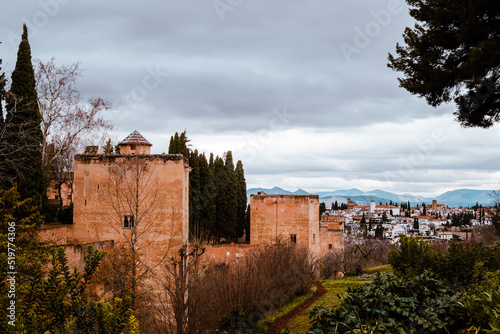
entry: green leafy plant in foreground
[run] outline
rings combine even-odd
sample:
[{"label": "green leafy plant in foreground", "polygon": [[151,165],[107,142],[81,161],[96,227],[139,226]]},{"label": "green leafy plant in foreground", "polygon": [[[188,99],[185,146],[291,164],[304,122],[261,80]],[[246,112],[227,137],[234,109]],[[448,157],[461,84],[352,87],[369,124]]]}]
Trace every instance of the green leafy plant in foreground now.
[{"label": "green leafy plant in foreground", "polygon": [[483,332],[486,333],[500,333],[500,271],[493,273],[487,273],[483,281],[480,283],[473,286],[462,294],[460,301],[460,305],[462,306],[471,328],[469,328],[477,333]]},{"label": "green leafy plant in foreground", "polygon": [[437,277],[448,282],[458,289],[464,289],[480,281],[486,272],[500,270],[500,246],[485,246],[480,243],[462,243],[455,241],[451,241],[448,249],[444,252],[439,252],[432,249],[428,242],[419,237],[406,236],[402,235],[400,241],[400,245],[392,247],[389,252],[388,259],[393,268],[395,273],[399,276],[410,278],[421,274],[425,271],[430,271],[437,275]]},{"label": "green leafy plant in foreground", "polygon": [[342,305],[337,310],[330,310],[323,308],[314,309],[311,315],[311,326],[309,334],[336,333],[448,333],[463,326],[464,322],[463,317],[457,316],[461,309],[454,291],[443,282],[435,278],[427,272],[412,279],[399,278],[391,274],[383,273],[377,275],[371,284],[367,284],[355,289],[349,289],[342,298]]}]

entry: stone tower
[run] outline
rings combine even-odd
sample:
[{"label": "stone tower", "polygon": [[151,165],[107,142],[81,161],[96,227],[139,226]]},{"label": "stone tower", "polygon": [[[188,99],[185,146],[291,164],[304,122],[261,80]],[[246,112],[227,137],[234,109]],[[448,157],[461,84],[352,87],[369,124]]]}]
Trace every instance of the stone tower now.
[{"label": "stone tower", "polygon": [[[189,194],[189,165],[187,160],[182,154],[151,154],[151,144],[139,132],[135,131],[119,143],[120,154],[105,155],[92,152],[75,156],[74,167],[74,209],[73,242],[77,244],[93,243],[99,241],[111,241],[117,244],[125,242],[135,228],[139,234],[148,226],[147,237],[142,241],[152,243],[148,255],[153,260],[161,256],[167,248],[174,252],[183,244],[188,242]],[[138,187],[133,192],[130,187]]]},{"label": "stone tower", "polygon": [[251,195],[250,204],[251,211],[250,220],[251,218],[250,227],[251,244],[256,245],[263,245],[281,240],[303,246],[313,253],[318,254],[320,250],[319,233],[319,195],[271,195],[260,193],[256,195]]}]

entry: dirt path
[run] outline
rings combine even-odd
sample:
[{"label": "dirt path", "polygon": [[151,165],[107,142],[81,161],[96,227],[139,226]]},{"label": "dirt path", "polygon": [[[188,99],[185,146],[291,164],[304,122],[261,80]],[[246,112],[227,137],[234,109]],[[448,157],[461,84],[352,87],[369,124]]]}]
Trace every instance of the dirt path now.
[{"label": "dirt path", "polygon": [[267,334],[280,334],[286,327],[289,321],[293,319],[299,315],[303,312],[326,293],[327,289],[323,287],[319,281],[315,283],[317,289],[310,297],[287,313],[275,319],[272,325],[267,329]]}]

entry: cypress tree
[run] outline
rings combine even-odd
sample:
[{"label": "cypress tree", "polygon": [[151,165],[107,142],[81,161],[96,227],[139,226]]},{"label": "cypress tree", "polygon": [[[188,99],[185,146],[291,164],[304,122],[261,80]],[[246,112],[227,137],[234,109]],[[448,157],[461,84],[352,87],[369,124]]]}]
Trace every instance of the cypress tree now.
[{"label": "cypress tree", "polygon": [[224,193],[225,203],[227,214],[225,224],[226,238],[237,238],[238,216],[237,212],[238,204],[238,186],[237,177],[235,172],[235,168],[232,155],[232,151],[226,151],[225,168],[225,179],[226,183],[224,186]]},{"label": "cypress tree", "polygon": [[413,225],[413,229],[415,230],[419,230],[419,219],[415,217],[414,220]]},{"label": "cypress tree", "polygon": [[237,237],[239,238],[243,236],[246,228],[246,214],[247,204],[246,185],[246,181],[244,175],[244,171],[242,161],[238,160],[235,171],[237,182]]},{"label": "cypress tree", "polygon": [[190,141],[187,135],[185,130],[179,135],[177,131],[173,137],[171,136],[169,144],[169,154],[183,154],[186,158],[190,159],[190,152],[188,146],[188,144]]},{"label": "cypress tree", "polygon": [[173,153],[174,151],[174,137],[172,136],[171,135],[169,143],[168,154],[175,154]]},{"label": "cypress tree", "polygon": [[383,229],[382,224],[377,224],[377,226],[375,230],[375,237],[378,238],[382,239],[383,237]]},{"label": "cypress tree", "polygon": [[178,148],[179,152],[178,153],[182,154],[186,157],[189,157],[189,151],[188,144],[190,141],[187,136],[186,131],[185,129],[179,136],[178,143]]},{"label": "cypress tree", "polygon": [[189,181],[190,185],[189,192],[189,211],[189,224],[191,237],[198,241],[200,237],[200,230],[201,208],[201,181],[200,176],[199,155],[197,150],[196,150],[190,154],[189,159],[189,164],[192,169],[190,173]]},{"label": "cypress tree", "polygon": [[321,216],[326,210],[326,206],[325,202],[321,202],[319,206],[319,220],[321,220]]},{"label": "cypress tree", "polygon": [[212,225],[214,213],[214,208],[213,197],[214,191],[213,175],[209,167],[208,162],[204,153],[198,158],[200,173],[200,199],[201,203],[200,224],[200,240],[206,240],[212,236]]},{"label": "cypress tree", "polygon": [[210,153],[209,163],[209,167],[213,172],[214,170],[214,154],[212,153]]},{"label": "cypress tree", "polygon": [[367,224],[366,223],[365,215],[363,212],[362,218],[360,222],[360,226],[362,227]]},{"label": "cypress tree", "polygon": [[173,138],[172,143],[172,150],[170,153],[170,147],[169,149],[169,153],[172,154],[178,154],[180,153],[179,142],[179,136],[177,132],[176,132]]},{"label": "cypress tree", "polygon": [[[2,71],[2,66],[1,68],[2,63],[2,59],[0,59],[0,127],[2,127],[4,122],[3,111],[3,103],[5,96],[5,75]],[[0,43],[1,45],[1,41]]]},{"label": "cypress tree", "polygon": [[15,160],[21,162],[16,164],[15,168],[9,171],[10,176],[18,185],[18,189],[24,199],[31,197],[36,205],[40,206],[45,195],[45,186],[43,178],[42,163],[42,143],[43,137],[40,124],[42,120],[38,105],[34,71],[31,60],[31,51],[28,39],[28,32],[26,24],[24,24],[22,38],[18,49],[16,65],[12,75],[12,80],[11,89],[6,100],[6,121],[9,125],[6,141],[10,147],[19,146],[14,155]]},{"label": "cypress tree", "polygon": [[226,209],[227,207],[225,197],[225,187],[223,186],[227,184],[226,180],[226,173],[223,159],[217,156],[213,163],[214,182],[216,190],[214,199],[215,205],[215,211],[214,228],[213,233],[215,237],[219,239],[225,236],[225,231],[224,227],[227,220],[227,214]]},{"label": "cypress tree", "polygon": [[217,190],[215,180],[215,172],[214,157],[213,153],[210,153],[209,163],[207,164],[208,168],[208,180],[206,184],[204,182],[205,188],[204,192],[205,196],[206,204],[204,215],[206,222],[207,237],[211,238],[215,237],[216,213],[216,202]]},{"label": "cypress tree", "polygon": [[234,240],[242,236],[245,230],[249,228],[246,212],[247,207],[246,184],[242,162],[238,161],[235,169],[231,150],[225,153],[224,159],[220,157],[215,157],[212,152],[208,162],[205,153],[201,154],[196,150],[192,151],[188,148],[189,139],[185,130],[181,133],[176,132],[170,139],[168,154],[182,154],[188,158],[191,169],[190,176],[190,188],[189,192],[190,206],[189,221],[190,237],[200,241],[204,240],[219,239]]}]

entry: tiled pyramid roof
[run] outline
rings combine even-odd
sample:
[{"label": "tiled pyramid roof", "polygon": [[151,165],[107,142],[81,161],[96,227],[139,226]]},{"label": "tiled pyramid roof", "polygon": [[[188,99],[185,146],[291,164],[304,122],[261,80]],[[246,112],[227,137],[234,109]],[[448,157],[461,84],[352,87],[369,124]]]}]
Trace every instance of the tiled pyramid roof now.
[{"label": "tiled pyramid roof", "polygon": [[152,144],[148,141],[136,130],[134,130],[131,134],[127,136],[124,140],[119,143],[119,145],[143,145],[152,146]]}]

